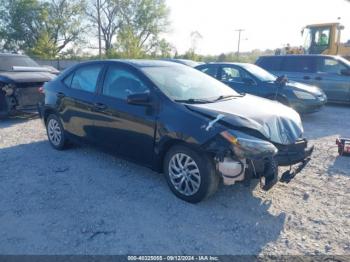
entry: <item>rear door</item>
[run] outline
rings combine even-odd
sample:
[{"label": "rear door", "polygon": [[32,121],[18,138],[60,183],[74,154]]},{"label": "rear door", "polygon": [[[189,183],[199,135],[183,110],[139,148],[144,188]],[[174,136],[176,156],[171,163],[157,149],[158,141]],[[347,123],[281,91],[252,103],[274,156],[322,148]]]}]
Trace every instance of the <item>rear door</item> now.
[{"label": "rear door", "polygon": [[285,75],[291,80],[308,84],[313,85],[315,84],[316,70],[316,57],[312,56],[291,56],[293,55],[284,57],[283,61],[282,62],[280,75]]},{"label": "rear door", "polygon": [[103,67],[103,63],[93,63],[77,68],[63,80],[64,85],[67,87],[57,94],[61,101],[65,101],[60,109],[64,126],[67,131],[78,138],[93,141],[94,139],[93,124],[95,116],[94,110],[95,104],[94,106],[98,80],[101,75]]},{"label": "rear door", "polygon": [[255,64],[270,72],[271,73],[276,75],[279,76],[281,75],[281,65],[284,57],[280,56],[262,56],[264,57],[260,57]]},{"label": "rear door", "polygon": [[316,82],[315,84],[324,90],[329,100],[349,102],[350,98],[350,76],[344,75],[341,72],[344,70],[350,70],[347,66],[340,61],[331,57],[318,57],[317,64],[317,74],[315,77]]},{"label": "rear door", "polygon": [[[111,63],[106,71],[103,82],[96,100],[96,107],[95,109],[96,115],[94,123],[96,132],[96,138],[100,144],[109,150],[130,159],[149,166],[153,159],[154,137],[156,125],[156,99],[153,94],[151,85],[144,76],[133,68],[123,64]],[[153,103],[155,104],[148,106],[132,105],[127,103],[127,95],[149,92]]]}]

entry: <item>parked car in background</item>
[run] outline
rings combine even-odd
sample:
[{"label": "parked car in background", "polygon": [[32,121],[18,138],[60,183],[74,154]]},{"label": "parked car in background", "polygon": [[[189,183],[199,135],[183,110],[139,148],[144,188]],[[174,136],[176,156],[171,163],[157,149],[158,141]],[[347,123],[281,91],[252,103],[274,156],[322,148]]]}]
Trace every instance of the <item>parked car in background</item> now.
[{"label": "parked car in background", "polygon": [[43,101],[44,97],[42,90],[44,83],[51,80],[55,77],[55,74],[51,73],[52,70],[40,66],[33,60],[25,55],[11,54],[0,54],[0,118],[6,118],[17,110],[21,110],[25,111],[30,110],[36,110],[38,102]]},{"label": "parked car in background", "polygon": [[68,141],[87,142],[94,144],[123,157],[147,166],[165,174],[169,186],[176,196],[188,202],[198,202],[214,193],[221,179],[228,185],[244,180],[248,181],[253,178],[261,178],[262,187],[267,190],[277,182],[278,166],[295,164],[310,156],[313,149],[303,137],[303,128],[299,114],[292,109],[281,104],[250,95],[241,95],[226,85],[190,67],[170,62],[137,60],[109,60],[81,63],[64,72],[54,80],[45,84],[45,103],[40,105],[40,114],[46,127],[49,141],[54,148],[59,150],[64,149]]},{"label": "parked car in background", "polygon": [[285,56],[264,56],[259,58],[256,62],[256,64],[276,75],[286,75],[289,79],[300,82],[316,86],[322,89],[326,94],[330,102],[350,103],[350,61],[338,56],[318,55],[287,55]]},{"label": "parked car in background", "polygon": [[199,65],[203,64],[203,62],[199,62],[191,60],[185,59],[166,58],[161,60],[166,61],[182,64],[185,65],[192,67],[195,67]]},{"label": "parked car in background", "polygon": [[195,67],[199,70],[219,80],[233,88],[236,91],[240,93],[247,93],[266,98],[278,101],[293,108],[300,113],[309,113],[317,111],[327,102],[327,98],[323,91],[316,87],[294,82],[283,78],[279,78],[263,69],[255,65],[246,63],[210,63]]}]

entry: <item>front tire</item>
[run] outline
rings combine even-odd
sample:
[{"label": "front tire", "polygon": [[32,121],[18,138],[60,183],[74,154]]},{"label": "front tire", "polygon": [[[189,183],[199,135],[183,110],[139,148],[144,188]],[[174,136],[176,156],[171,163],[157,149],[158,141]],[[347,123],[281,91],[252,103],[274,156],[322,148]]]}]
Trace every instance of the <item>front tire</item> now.
[{"label": "front tire", "polygon": [[178,145],[171,148],[166,154],[163,165],[164,172],[168,185],[172,191],[178,198],[191,203],[197,203],[207,198],[216,192],[219,184],[219,177],[216,173],[215,165],[212,159],[204,153],[200,153],[186,146]]},{"label": "front tire", "polygon": [[48,139],[52,147],[57,150],[62,150],[66,148],[67,142],[64,129],[62,124],[60,120],[56,115],[52,114],[50,114],[47,119],[46,122],[46,127]]}]

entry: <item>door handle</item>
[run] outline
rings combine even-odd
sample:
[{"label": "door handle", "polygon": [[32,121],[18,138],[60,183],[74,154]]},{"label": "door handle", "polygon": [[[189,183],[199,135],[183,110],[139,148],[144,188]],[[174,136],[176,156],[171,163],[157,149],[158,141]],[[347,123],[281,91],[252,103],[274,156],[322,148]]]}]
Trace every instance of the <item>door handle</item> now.
[{"label": "door handle", "polygon": [[65,96],[65,94],[61,92],[58,92],[56,96],[59,98],[64,98]]},{"label": "door handle", "polygon": [[101,103],[95,103],[94,106],[95,110],[99,110],[99,111],[107,109],[107,106],[105,104]]},{"label": "door handle", "polygon": [[322,79],[322,77],[315,77],[315,80],[321,81]]},{"label": "door handle", "polygon": [[304,76],[303,79],[306,80],[310,80],[311,79],[310,76]]}]

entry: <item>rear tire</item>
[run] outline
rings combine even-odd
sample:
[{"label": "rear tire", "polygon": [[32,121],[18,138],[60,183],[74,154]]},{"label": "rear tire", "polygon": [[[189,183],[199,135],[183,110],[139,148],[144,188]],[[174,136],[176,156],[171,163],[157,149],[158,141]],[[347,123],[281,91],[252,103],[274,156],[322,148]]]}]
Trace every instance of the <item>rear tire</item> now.
[{"label": "rear tire", "polygon": [[186,146],[182,145],[176,145],[169,150],[164,158],[163,169],[168,185],[172,191],[178,198],[191,203],[197,203],[207,198],[215,193],[218,187],[220,179],[216,172],[215,164],[211,158],[204,153],[201,153]]},{"label": "rear tire", "polygon": [[5,119],[9,117],[10,113],[10,109],[8,101],[5,95],[1,94],[0,95],[0,119]]},{"label": "rear tire", "polygon": [[55,115],[54,114],[50,114],[47,118],[46,123],[46,128],[48,139],[52,147],[57,150],[61,150],[65,149],[67,145],[67,141],[64,129],[62,124],[59,118]]}]

